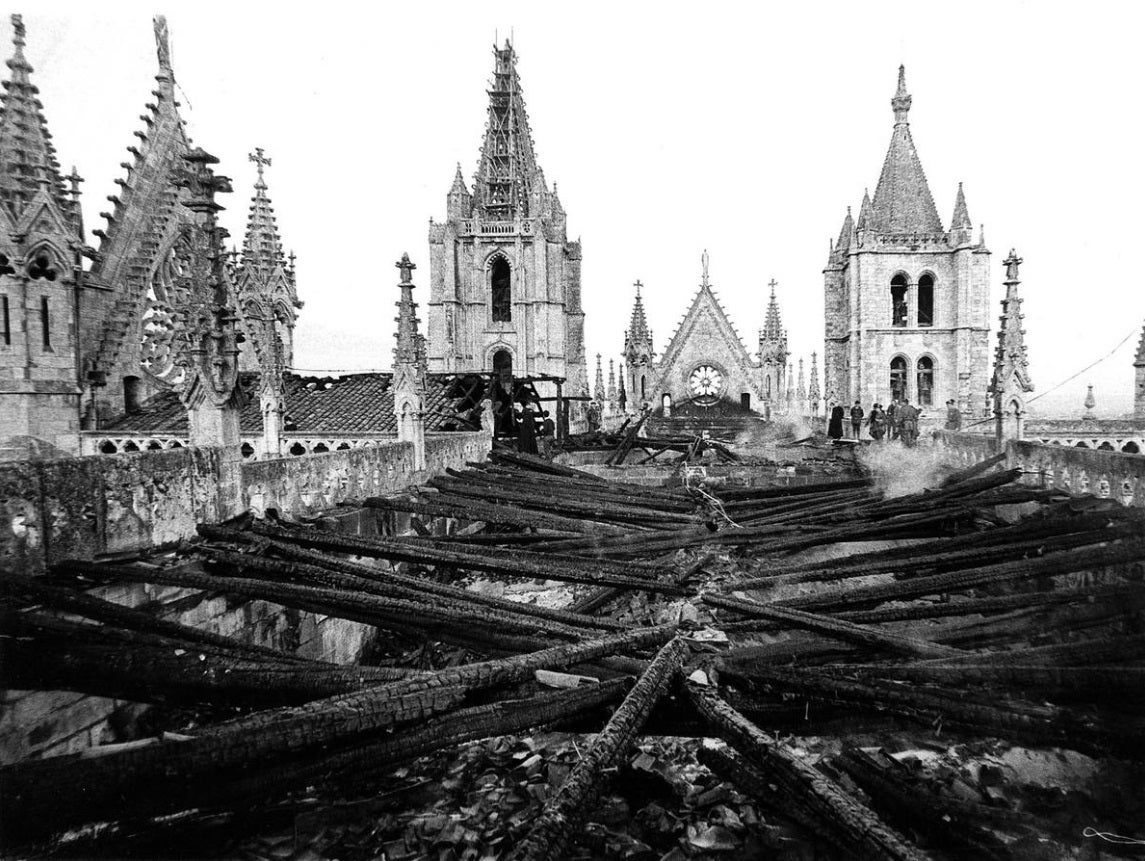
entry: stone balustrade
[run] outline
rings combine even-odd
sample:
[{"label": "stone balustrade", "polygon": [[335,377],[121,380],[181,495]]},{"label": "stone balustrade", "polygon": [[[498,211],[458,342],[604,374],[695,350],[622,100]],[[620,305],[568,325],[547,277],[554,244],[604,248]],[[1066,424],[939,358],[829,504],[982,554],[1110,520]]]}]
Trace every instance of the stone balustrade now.
[{"label": "stone balustrade", "polygon": [[195,536],[196,523],[216,521],[234,512],[250,508],[259,513],[272,506],[286,516],[313,514],[348,499],[391,492],[465,462],[485,459],[490,439],[486,432],[427,434],[425,474],[413,470],[411,444],[388,441],[319,454],[228,464],[218,449],[188,447],[41,461],[6,462],[0,465],[0,568],[37,573],[54,561],[160,546]]},{"label": "stone balustrade", "polygon": [[[1092,495],[1102,498],[1112,498],[1125,505],[1145,508],[1145,456],[1114,451],[1022,440],[1005,443],[1006,467],[1023,469],[1023,483],[1049,488],[1053,487],[1078,495]],[[936,431],[934,437],[958,463],[969,465],[995,453],[994,438],[982,435]]]}]

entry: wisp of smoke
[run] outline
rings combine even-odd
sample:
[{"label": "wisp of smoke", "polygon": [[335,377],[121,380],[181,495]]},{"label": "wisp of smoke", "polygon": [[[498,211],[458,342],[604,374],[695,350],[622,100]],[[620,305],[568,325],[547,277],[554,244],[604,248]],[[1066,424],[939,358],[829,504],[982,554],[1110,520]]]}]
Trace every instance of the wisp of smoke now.
[{"label": "wisp of smoke", "polygon": [[916,448],[907,448],[898,441],[864,445],[858,453],[858,461],[868,469],[877,489],[887,498],[904,496],[920,492],[928,488],[936,488],[946,476],[957,470],[959,466],[942,447],[932,444],[927,440],[920,440]]}]

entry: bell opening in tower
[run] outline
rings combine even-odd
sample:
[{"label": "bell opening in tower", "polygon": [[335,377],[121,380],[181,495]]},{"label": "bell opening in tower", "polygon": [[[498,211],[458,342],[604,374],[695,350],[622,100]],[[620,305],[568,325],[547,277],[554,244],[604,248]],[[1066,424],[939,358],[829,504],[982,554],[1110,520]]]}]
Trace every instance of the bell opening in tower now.
[{"label": "bell opening in tower", "polygon": [[497,257],[493,262],[490,273],[491,289],[492,321],[497,322],[511,322],[511,275],[508,261],[501,257]]}]

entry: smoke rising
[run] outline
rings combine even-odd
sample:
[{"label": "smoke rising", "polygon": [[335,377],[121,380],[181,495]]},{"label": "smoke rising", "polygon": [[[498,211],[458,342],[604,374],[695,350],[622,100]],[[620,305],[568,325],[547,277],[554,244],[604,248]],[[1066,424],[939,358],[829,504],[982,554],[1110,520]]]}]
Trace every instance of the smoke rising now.
[{"label": "smoke rising", "polygon": [[877,489],[887,498],[904,496],[920,492],[926,489],[938,487],[945,477],[958,470],[959,466],[947,453],[945,449],[929,440],[921,439],[915,448],[907,448],[897,441],[863,446],[858,453],[858,461],[869,471]]}]

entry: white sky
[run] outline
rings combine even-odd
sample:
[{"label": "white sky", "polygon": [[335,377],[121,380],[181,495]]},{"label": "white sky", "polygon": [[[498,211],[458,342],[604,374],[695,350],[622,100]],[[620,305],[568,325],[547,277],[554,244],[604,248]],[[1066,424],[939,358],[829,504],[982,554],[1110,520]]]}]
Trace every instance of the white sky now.
[{"label": "white sky", "polygon": [[[280,5],[199,0],[167,4],[175,70],[191,137],[222,160],[219,170],[236,181],[223,218],[240,244],[255,171],[246,154],[261,145],[275,162],[266,175],[284,241],[297,252],[302,312],[295,342],[299,369],[389,368],[397,293],[394,263],[407,250],[418,265],[417,284],[428,284],[427,220],[442,217],[456,162],[472,177],[483,135],[493,37],[513,34],[538,157],[549,182],[558,181],[572,236],[584,240],[583,289],[588,353],[619,357],[636,279],[640,278],[658,350],[662,350],[699,284],[701,250],[710,252],[712,282],[751,351],[774,277],[795,357],[822,350],[823,264],[849,204],[857,211],[865,186],[874,189],[892,131],[891,99],[899,63],[906,63],[912,131],[941,216],[948,224],[958,181],[964,181],[971,219],[984,224],[992,255],[994,308],[1001,295],[1001,262],[1012,245],[1024,259],[1022,288],[1033,377],[1041,393],[1132,337],[1108,360],[1033,406],[1040,415],[1080,415],[1087,382],[1094,384],[1099,416],[1131,410],[1134,353],[1145,316],[1141,271],[1145,177],[1142,149],[1145,4],[1024,2],[736,4],[469,2]],[[75,164],[84,177],[86,227],[98,227],[154,82],[153,3],[74,3],[42,0],[24,10],[30,60],[64,169]]]}]

